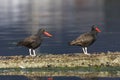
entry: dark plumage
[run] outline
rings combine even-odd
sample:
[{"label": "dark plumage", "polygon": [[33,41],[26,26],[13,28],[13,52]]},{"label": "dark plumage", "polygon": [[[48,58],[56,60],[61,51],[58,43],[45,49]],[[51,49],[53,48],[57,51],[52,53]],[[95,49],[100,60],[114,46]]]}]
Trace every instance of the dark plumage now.
[{"label": "dark plumage", "polygon": [[[35,56],[36,54],[35,53],[35,49],[39,47],[41,45],[43,38],[42,40],[42,36],[43,34],[49,37],[53,36],[44,30],[46,29],[41,28],[43,29],[39,29],[39,31],[35,34],[25,38],[25,39],[19,42],[18,42],[17,46],[24,46],[30,49],[29,50],[31,56]],[[35,55],[32,55],[32,51],[33,53]]]},{"label": "dark plumage", "polygon": [[91,45],[95,42],[96,38],[98,32],[102,32],[98,29],[100,28],[98,28],[94,25],[93,24],[91,31],[80,35],[79,37],[74,40],[70,42],[70,45],[81,46],[83,50],[84,54],[88,54],[87,51],[87,47]]}]

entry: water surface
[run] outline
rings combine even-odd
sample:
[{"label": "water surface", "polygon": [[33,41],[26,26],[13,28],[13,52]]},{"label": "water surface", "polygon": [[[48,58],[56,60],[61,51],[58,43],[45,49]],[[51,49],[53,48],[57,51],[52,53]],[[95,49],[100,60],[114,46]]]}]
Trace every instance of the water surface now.
[{"label": "water surface", "polygon": [[28,55],[28,49],[27,49],[23,47],[16,47],[16,43],[26,37],[30,35],[35,33],[39,28],[43,27],[47,29],[52,35],[53,33],[53,38],[46,38],[40,48],[37,49],[37,54],[48,53],[58,54],[69,53],[74,53],[79,52],[81,53],[82,51],[80,47],[73,47],[68,45],[68,41],[69,42],[74,39],[82,33],[89,31],[90,31],[91,26],[94,24],[98,25],[98,26],[102,31],[98,36],[98,40],[87,50],[91,53],[96,52],[118,51],[119,51],[120,46],[119,48],[120,41],[119,43],[120,38],[118,37],[120,34],[119,29],[120,31],[120,26],[119,28],[120,22],[120,17],[119,12],[120,14],[119,6],[120,8],[119,1],[119,0],[91,0],[41,0],[37,0],[33,1],[29,0],[4,0],[0,0],[0,2],[2,2],[0,6],[0,40],[1,42],[0,47],[1,45],[0,51],[0,55]]}]

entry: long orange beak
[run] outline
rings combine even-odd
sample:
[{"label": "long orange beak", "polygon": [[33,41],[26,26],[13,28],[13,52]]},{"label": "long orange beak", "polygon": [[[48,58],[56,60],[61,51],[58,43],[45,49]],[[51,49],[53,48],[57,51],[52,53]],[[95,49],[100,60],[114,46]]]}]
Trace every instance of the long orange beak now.
[{"label": "long orange beak", "polygon": [[101,30],[97,27],[95,28],[97,32],[101,32]]},{"label": "long orange beak", "polygon": [[44,34],[45,35],[49,37],[51,37],[53,36],[49,33],[45,31]]}]

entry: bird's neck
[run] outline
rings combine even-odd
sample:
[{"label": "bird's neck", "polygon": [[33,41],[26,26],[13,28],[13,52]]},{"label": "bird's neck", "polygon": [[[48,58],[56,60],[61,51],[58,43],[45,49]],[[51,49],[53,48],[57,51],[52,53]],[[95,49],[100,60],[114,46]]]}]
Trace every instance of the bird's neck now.
[{"label": "bird's neck", "polygon": [[43,33],[41,32],[36,33],[38,34],[34,34],[37,36],[42,36]]},{"label": "bird's neck", "polygon": [[95,36],[99,33],[96,31],[91,31],[91,34]]}]

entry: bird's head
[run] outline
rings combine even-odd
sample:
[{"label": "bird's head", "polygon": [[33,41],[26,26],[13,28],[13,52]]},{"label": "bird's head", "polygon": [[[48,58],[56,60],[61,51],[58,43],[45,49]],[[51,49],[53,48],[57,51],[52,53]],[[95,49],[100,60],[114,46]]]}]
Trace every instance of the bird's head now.
[{"label": "bird's head", "polygon": [[43,28],[39,29],[39,30],[37,34],[39,35],[43,34],[48,37],[52,37],[53,36],[49,33]]},{"label": "bird's head", "polygon": [[92,28],[91,32],[92,31],[94,31],[101,32],[101,31],[97,26],[93,25]]}]

